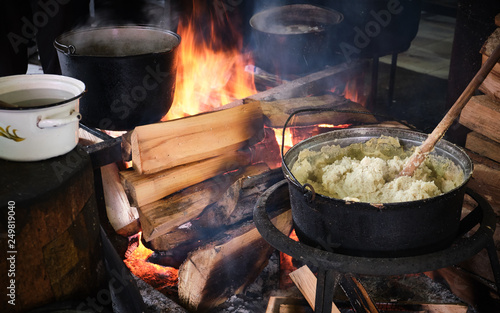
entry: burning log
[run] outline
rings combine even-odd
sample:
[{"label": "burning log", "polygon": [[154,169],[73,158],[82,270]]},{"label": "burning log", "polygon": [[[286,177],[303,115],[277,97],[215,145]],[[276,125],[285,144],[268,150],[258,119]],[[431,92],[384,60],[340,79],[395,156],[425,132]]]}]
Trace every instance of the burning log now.
[{"label": "burning log", "polygon": [[[268,172],[269,168],[265,164],[261,163],[252,166],[248,166],[237,175],[233,176],[234,180],[232,180],[230,185],[214,204],[209,206],[203,214],[197,219],[197,223],[200,227],[213,228],[217,228],[224,225],[231,225],[230,217],[233,216],[233,223],[240,221],[245,218],[245,214],[242,212],[235,212],[239,202],[246,196],[242,194],[244,185],[248,185],[247,180],[253,181],[252,177]],[[250,199],[254,200],[256,198],[253,197]],[[252,207],[250,204],[250,210]]]},{"label": "burning log", "polygon": [[[185,307],[194,311],[205,311],[218,305],[226,300],[233,294],[242,292],[246,286],[253,282],[268,262],[270,256],[274,249],[260,235],[253,222],[249,221],[242,225],[238,225],[217,236],[208,244],[190,253],[188,257],[179,270],[179,298]],[[291,211],[288,207],[271,213],[274,217],[272,220],[276,227],[284,233],[290,233],[292,226]]]},{"label": "burning log", "polygon": [[255,100],[271,100],[286,99],[302,97],[306,97],[312,95],[322,94],[326,90],[330,90],[332,87],[337,85],[339,81],[345,81],[349,78],[355,76],[364,70],[369,62],[350,63],[344,63],[326,69],[282,84],[278,86],[248,97]]},{"label": "burning log", "polygon": [[129,170],[120,172],[122,183],[136,205],[140,207],[159,200],[173,193],[221,174],[241,168],[250,164],[262,162],[268,163],[270,167],[274,167],[275,164],[280,162],[279,149],[275,138],[268,135],[266,131],[262,131],[266,136],[263,141],[247,148],[243,150],[230,152],[208,159],[178,166],[154,174],[142,175],[135,171]]},{"label": "burning log", "polygon": [[122,183],[127,191],[133,199],[135,205],[141,207],[145,205],[161,199],[173,193],[216,176],[248,164],[249,160],[248,152],[238,151],[234,151],[204,160],[182,165],[162,171],[158,173],[141,175],[136,171],[127,170],[120,172]]},{"label": "burning log", "polygon": [[[171,228],[167,233],[165,227],[162,234],[154,237],[145,244],[151,249],[157,251],[155,263],[167,266],[171,266],[175,267],[180,265],[179,261],[184,261],[189,252],[205,244],[218,234],[225,231],[228,228],[242,223],[251,219],[255,203],[262,192],[277,182],[283,179],[283,175],[281,169],[269,170],[261,164],[259,165],[254,165],[247,169],[230,178],[233,182],[231,186],[227,188],[227,192],[222,195],[218,201],[206,207],[204,211],[199,215],[189,220],[178,220],[178,223],[168,223]],[[238,201],[232,201],[233,196]],[[191,210],[188,206],[187,210]]]},{"label": "burning log", "polygon": [[136,127],[131,136],[133,166],[139,174],[150,174],[181,165],[195,162],[219,156],[231,151],[237,150],[245,146],[248,140],[262,135],[263,126],[262,121],[262,112],[258,103],[251,103],[228,109],[200,114],[184,118],[158,123]]},{"label": "burning log", "polygon": [[[161,235],[174,232],[180,226],[200,216],[205,208],[219,200],[219,206],[230,201],[234,201],[234,207],[239,198],[239,193],[241,188],[230,188],[231,185],[241,185],[241,181],[244,177],[255,174],[262,171],[259,165],[257,172],[255,167],[251,167],[247,170],[227,173],[192,186],[152,203],[139,208],[139,213],[142,226],[144,239],[150,241]],[[213,216],[213,213],[208,215]]]},{"label": "burning log", "polygon": [[267,101],[260,101],[249,98],[244,100],[245,103],[259,102],[266,120],[265,121],[266,126],[276,128],[280,128],[284,127],[286,121],[293,112],[304,109],[326,109],[345,110],[358,111],[363,112],[360,114],[353,113],[323,112],[317,114],[313,113],[301,114],[294,126],[307,126],[319,124],[331,124],[335,125],[356,122],[365,124],[377,122],[376,118],[366,109],[360,104],[353,102],[342,97],[331,94],[326,95]]}]

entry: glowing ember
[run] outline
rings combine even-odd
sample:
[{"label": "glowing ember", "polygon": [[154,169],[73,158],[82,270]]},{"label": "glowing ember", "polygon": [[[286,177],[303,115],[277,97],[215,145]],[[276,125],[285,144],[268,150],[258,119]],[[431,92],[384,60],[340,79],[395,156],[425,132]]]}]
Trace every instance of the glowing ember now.
[{"label": "glowing ember", "polygon": [[144,246],[141,241],[141,233],[139,233],[135,239],[138,239],[138,245],[133,252],[128,255],[124,262],[133,274],[139,277],[154,288],[160,291],[177,286],[178,274],[178,270],[171,267],[166,267],[151,263],[146,261],[153,252]]},{"label": "glowing ember", "polygon": [[[290,128],[286,128],[288,129],[285,129],[284,146],[285,147],[284,152],[285,152],[290,148],[293,146],[292,136]],[[278,129],[274,129],[276,138],[276,140],[280,146],[280,148],[283,143],[283,129],[281,128],[276,128]]]},{"label": "glowing ember", "polygon": [[[282,252],[280,252],[280,276],[281,276],[280,280],[281,288],[289,287],[294,285],[289,276],[289,274],[297,269],[297,268],[293,263],[293,258],[290,256]],[[292,240],[299,241],[294,229],[289,236]]]},{"label": "glowing ember", "polygon": [[[250,54],[241,54],[243,43],[242,34],[234,35],[238,40],[230,47],[222,43],[223,38],[218,37],[216,24],[213,20],[210,25],[198,25],[205,22],[202,10],[195,7],[191,18],[179,21],[178,32],[182,39],[178,52],[178,65],[174,99],[170,110],[163,120],[174,119],[212,110],[236,99],[241,99],[256,93],[253,76],[245,71],[245,66],[253,62]],[[209,30],[209,35],[201,34],[200,29]],[[233,30],[225,28],[225,32]]]}]

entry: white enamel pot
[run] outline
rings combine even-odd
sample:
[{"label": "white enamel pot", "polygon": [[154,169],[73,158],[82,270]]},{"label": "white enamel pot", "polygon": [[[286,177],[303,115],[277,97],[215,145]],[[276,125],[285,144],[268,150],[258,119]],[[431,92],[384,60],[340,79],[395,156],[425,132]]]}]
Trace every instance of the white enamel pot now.
[{"label": "white enamel pot", "polygon": [[37,161],[47,159],[64,154],[72,150],[78,144],[78,129],[81,116],[79,112],[79,100],[85,91],[85,85],[81,80],[59,75],[39,74],[41,75],[17,75],[0,77],[0,128],[0,158],[15,161]]}]

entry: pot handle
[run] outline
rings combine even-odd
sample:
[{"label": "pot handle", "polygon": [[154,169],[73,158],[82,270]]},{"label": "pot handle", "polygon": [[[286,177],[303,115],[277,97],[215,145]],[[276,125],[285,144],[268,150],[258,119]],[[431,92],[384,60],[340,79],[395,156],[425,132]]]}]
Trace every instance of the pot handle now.
[{"label": "pot handle", "polygon": [[37,123],[37,126],[42,129],[46,128],[50,128],[63,126],[72,123],[80,121],[82,117],[80,113],[75,111],[76,110],[72,110],[69,116],[63,118],[43,119],[39,119]]},{"label": "pot handle", "polygon": [[68,46],[62,44],[56,41],[55,40],[54,45],[55,47],[62,52],[67,55],[71,55],[76,53],[76,47],[72,45],[68,45]]}]

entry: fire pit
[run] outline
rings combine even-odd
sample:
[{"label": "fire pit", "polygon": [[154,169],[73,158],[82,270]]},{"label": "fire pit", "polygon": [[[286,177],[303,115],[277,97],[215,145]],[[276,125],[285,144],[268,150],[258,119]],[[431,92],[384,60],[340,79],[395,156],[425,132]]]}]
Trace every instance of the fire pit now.
[{"label": "fire pit", "polygon": [[[271,222],[265,208],[278,197],[284,197],[287,193],[287,186],[285,180],[276,184],[265,192],[259,199],[254,210],[254,221],[261,235],[272,245],[279,250],[305,263],[319,268],[316,304],[316,308],[323,308],[317,312],[331,312],[331,301],[322,301],[332,299],[337,273],[350,273],[366,275],[395,275],[425,272],[453,265],[472,257],[484,248],[488,249],[497,284],[500,288],[500,267],[493,241],[493,235],[496,224],[496,218],[490,205],[482,197],[470,190],[466,192],[479,204],[474,211],[461,220],[460,227],[460,233],[450,247],[442,250],[410,257],[384,258],[374,258],[341,254],[310,246],[293,240],[278,230]],[[479,229],[469,236],[463,236],[468,232],[479,223]]]}]

